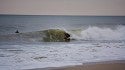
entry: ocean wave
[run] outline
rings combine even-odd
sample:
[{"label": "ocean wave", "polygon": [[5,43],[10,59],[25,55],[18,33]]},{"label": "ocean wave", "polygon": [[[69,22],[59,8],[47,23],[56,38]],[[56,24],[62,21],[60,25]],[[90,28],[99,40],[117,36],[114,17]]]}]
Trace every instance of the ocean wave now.
[{"label": "ocean wave", "polygon": [[73,39],[80,40],[125,40],[125,26],[119,26],[115,29],[107,28],[102,28],[94,26],[91,26],[86,29],[79,29],[68,31],[72,36]]},{"label": "ocean wave", "polygon": [[[70,40],[71,38],[71,42],[73,40],[77,41],[76,40],[84,41],[83,40],[85,41],[86,40],[94,40],[92,41],[97,40],[125,40],[125,26],[119,26],[115,29],[114,30],[109,28],[102,28],[94,26],[91,26],[86,29],[82,29],[66,30],[62,29],[62,31],[64,31],[70,34],[71,35]],[[46,36],[51,36],[46,34],[45,35],[45,31],[46,31],[48,30],[45,30],[41,31],[28,32],[24,33],[12,34],[4,35],[0,35],[0,42],[3,41],[21,41],[36,42],[43,42]],[[55,38],[57,41],[56,37]],[[60,39],[62,39],[61,37]],[[54,39],[53,41],[55,41]]]},{"label": "ocean wave", "polygon": [[47,30],[39,31],[29,32],[23,33],[19,33],[19,32],[15,34],[1,35],[0,36],[0,41],[17,41],[15,42],[20,41],[37,42],[66,42],[70,41],[70,37],[69,39],[70,35],[63,30],[57,29],[49,29]]}]

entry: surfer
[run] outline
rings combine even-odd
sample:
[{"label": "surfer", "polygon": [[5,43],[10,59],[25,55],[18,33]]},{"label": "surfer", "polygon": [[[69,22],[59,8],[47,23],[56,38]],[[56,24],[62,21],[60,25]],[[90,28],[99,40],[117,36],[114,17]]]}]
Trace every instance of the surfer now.
[{"label": "surfer", "polygon": [[70,34],[66,33],[65,34],[66,37],[70,37]]},{"label": "surfer", "polygon": [[66,33],[65,34],[65,38],[64,38],[66,42],[69,42],[70,40],[69,36],[70,38],[70,34]]},{"label": "surfer", "polygon": [[17,29],[15,33],[19,33],[19,31]]}]

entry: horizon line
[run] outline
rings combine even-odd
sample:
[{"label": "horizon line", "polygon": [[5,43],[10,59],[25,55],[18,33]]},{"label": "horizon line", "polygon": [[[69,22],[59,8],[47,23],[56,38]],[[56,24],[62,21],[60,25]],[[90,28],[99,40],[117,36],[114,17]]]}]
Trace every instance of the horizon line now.
[{"label": "horizon line", "polygon": [[124,17],[125,15],[63,15],[59,14],[61,15],[49,14],[43,14],[45,15],[41,14],[0,14],[1,15],[8,15],[12,16],[10,15],[17,16],[119,16]]}]

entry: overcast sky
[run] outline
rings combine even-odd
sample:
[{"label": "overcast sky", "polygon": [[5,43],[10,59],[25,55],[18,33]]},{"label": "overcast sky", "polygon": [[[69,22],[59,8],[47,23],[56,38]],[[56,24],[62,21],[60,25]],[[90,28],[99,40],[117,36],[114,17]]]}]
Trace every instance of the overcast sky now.
[{"label": "overcast sky", "polygon": [[0,0],[0,14],[15,14],[32,15],[106,15],[121,16],[125,16],[125,0]]}]

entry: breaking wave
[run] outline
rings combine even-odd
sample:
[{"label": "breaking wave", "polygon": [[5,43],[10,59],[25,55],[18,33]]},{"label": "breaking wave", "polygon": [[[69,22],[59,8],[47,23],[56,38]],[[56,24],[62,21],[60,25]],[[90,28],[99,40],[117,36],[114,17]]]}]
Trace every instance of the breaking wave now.
[{"label": "breaking wave", "polygon": [[[119,26],[115,29],[107,28],[103,28],[95,26],[91,26],[86,29],[81,29],[67,30],[61,29],[63,30],[70,34],[71,35],[70,39],[71,37],[71,40],[125,40],[125,26]],[[0,42],[5,41],[5,42],[8,41],[17,41],[15,42],[20,41],[37,42],[42,42],[44,37],[45,37],[45,35],[44,31],[36,31],[34,32],[30,32],[15,34],[1,35],[0,36]]]},{"label": "breaking wave", "polygon": [[125,26],[119,26],[115,29],[107,28],[102,28],[94,26],[92,26],[88,27],[89,28],[82,30],[83,29],[72,30],[68,32],[72,35],[73,40],[74,39],[79,40],[125,40]]}]

